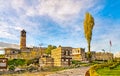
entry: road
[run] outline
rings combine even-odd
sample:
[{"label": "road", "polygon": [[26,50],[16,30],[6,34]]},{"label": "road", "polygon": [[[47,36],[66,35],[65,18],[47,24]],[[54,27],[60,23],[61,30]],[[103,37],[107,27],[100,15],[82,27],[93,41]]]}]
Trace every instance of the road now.
[{"label": "road", "polygon": [[48,75],[45,76],[85,76],[86,71],[90,68],[88,67],[79,67],[81,68],[70,69],[61,71]]}]

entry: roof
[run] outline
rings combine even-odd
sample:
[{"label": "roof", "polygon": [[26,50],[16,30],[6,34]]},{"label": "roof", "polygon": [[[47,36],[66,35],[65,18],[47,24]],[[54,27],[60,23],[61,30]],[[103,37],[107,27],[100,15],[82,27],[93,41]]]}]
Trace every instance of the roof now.
[{"label": "roof", "polygon": [[26,34],[26,31],[24,29],[20,32],[25,32]]},{"label": "roof", "polygon": [[11,48],[3,48],[6,50],[19,50],[21,49]]}]

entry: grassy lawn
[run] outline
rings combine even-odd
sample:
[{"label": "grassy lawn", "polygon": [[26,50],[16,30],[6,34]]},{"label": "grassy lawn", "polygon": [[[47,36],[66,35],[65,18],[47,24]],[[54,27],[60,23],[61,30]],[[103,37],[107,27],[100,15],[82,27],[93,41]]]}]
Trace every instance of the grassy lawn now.
[{"label": "grassy lawn", "polygon": [[113,69],[109,69],[109,67],[105,67],[97,70],[97,73],[101,76],[120,76],[120,65],[118,66],[117,67]]}]

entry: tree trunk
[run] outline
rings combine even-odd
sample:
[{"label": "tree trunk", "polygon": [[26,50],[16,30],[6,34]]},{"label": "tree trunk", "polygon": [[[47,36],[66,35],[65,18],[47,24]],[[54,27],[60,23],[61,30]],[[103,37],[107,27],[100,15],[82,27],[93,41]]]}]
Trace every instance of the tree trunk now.
[{"label": "tree trunk", "polygon": [[91,57],[92,57],[90,49],[90,40],[88,43],[88,61],[91,62]]},{"label": "tree trunk", "polygon": [[90,52],[90,42],[88,42],[88,52]]}]

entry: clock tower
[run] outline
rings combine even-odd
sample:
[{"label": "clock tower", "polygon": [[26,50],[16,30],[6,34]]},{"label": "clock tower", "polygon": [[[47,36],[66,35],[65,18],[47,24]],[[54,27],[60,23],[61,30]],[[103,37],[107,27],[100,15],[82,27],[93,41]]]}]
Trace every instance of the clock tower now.
[{"label": "clock tower", "polygon": [[20,49],[25,49],[26,47],[26,31],[24,29],[21,31],[20,42]]}]

